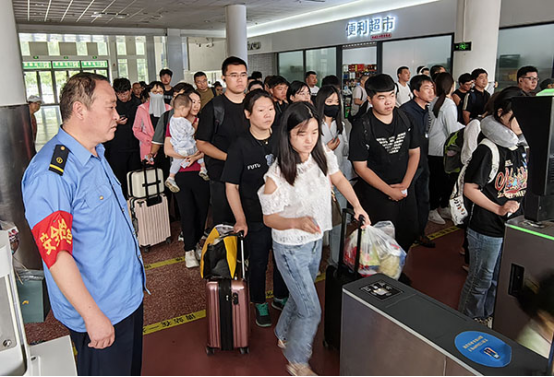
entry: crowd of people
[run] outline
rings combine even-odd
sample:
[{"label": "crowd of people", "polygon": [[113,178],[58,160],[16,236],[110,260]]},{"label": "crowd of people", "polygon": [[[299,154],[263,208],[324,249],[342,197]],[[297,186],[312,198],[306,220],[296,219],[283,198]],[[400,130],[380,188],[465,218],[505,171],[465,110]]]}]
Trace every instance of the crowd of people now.
[{"label": "crowd of people", "polygon": [[[35,158],[24,176],[23,191],[26,208],[41,208],[26,213],[47,268],[46,276],[56,317],[72,330],[72,337],[82,345],[78,352],[114,346],[114,329],[108,325],[132,320],[126,331],[137,337],[138,316],[142,314],[142,289],[144,277],[140,252],[125,226],[135,235],[129,220],[120,216],[117,226],[119,234],[99,245],[107,251],[127,243],[129,258],[137,261],[124,284],[114,273],[97,287],[92,272],[82,268],[80,258],[91,259],[74,249],[70,238],[50,249],[41,232],[56,221],[64,221],[77,246],[93,238],[88,228],[95,215],[113,221],[104,211],[122,211],[127,193],[126,173],[140,168],[142,161],[163,169],[167,197],[173,197],[178,209],[187,268],[197,268],[202,244],[209,229],[208,212],[210,205],[214,224],[229,223],[245,235],[250,299],[254,305],[257,326],[271,327],[265,284],[270,254],[274,259],[272,307],[282,311],[275,332],[293,375],[313,375],[309,365],[312,345],[322,313],[314,282],[319,271],[324,235],[328,231],[329,263],[336,265],[339,259],[340,226],[332,227],[331,200],[333,195],[342,209],[350,205],[366,226],[386,219],[394,224],[398,243],[407,253],[414,242],[428,248],[436,245],[424,234],[428,221],[443,225],[450,217],[449,200],[459,172],[445,171],[444,145],[453,133],[465,132],[461,158],[465,174],[464,192],[471,212],[466,224],[465,252],[469,260],[468,275],[460,297],[459,311],[487,325],[492,319],[504,225],[509,215],[518,215],[527,185],[526,144],[510,104],[513,97],[534,94],[538,81],[538,69],[528,66],[517,71],[517,84],[491,96],[488,74],[481,67],[459,76],[458,86],[443,66],[419,67],[414,78],[406,65],[397,69],[397,81],[385,74],[363,76],[353,92],[352,110],[345,120],[340,79],[335,76],[326,76],[319,87],[316,71],[305,72],[305,81],[291,81],[279,75],[263,77],[259,71],[249,76],[246,62],[237,57],[228,57],[221,68],[225,91],[218,82],[209,87],[206,73],[196,72],[193,85],[181,82],[172,87],[170,69],[160,71],[160,80],[146,85],[118,77],[111,88],[105,78],[90,73],[73,76],[60,94],[63,126],[55,141],[47,144]],[[111,284],[119,287],[114,297],[132,284],[140,287],[131,300],[103,302],[98,293]],[[79,373],[100,373],[89,364],[79,364]],[[47,164],[53,156],[63,157],[57,171]],[[36,196],[43,179],[49,183],[49,189]],[[54,194],[54,187],[71,196],[73,201]],[[96,191],[88,193],[82,184],[87,179]],[[103,227],[113,229],[114,224],[96,224],[96,233]],[[72,193],[80,187],[84,205]],[[116,187],[119,181],[122,192],[102,190]],[[109,256],[102,251],[96,265]],[[136,373],[136,355],[129,359]],[[411,279],[403,274],[401,280],[409,284]],[[88,332],[87,341],[77,337]],[[130,307],[117,310],[124,303]]]}]

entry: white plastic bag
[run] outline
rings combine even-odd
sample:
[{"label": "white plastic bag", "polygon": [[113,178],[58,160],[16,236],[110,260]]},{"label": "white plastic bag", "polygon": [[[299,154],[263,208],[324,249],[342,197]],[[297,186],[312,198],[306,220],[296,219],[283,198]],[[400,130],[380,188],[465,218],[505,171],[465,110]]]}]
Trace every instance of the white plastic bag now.
[{"label": "white plastic bag", "polygon": [[[377,273],[381,273],[398,280],[405,262],[406,252],[399,245],[394,238],[394,225],[389,221],[385,221],[366,228],[362,230],[360,259],[358,272],[363,276],[368,276]],[[354,257],[356,253],[357,246],[358,230],[355,230],[348,238],[345,243],[344,256],[344,263],[353,270],[354,267]]]}]

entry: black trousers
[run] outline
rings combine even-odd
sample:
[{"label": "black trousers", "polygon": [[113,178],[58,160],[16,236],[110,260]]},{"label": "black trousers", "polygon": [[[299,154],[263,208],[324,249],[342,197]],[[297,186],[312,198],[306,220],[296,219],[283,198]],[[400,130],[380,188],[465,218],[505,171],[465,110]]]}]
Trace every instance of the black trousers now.
[{"label": "black trousers", "polygon": [[77,351],[77,367],[78,375],[83,376],[107,376],[111,375],[118,376],[141,376],[143,341],[143,303],[129,316],[114,326],[115,332],[115,342],[109,347],[101,350],[88,347],[90,340],[88,333],[76,332],[70,329],[70,337]]},{"label": "black trousers", "polygon": [[390,221],[395,225],[396,241],[407,253],[417,237],[418,229],[418,216],[414,185],[410,186],[407,197],[397,202],[390,199],[385,194],[364,182],[359,181],[355,186],[356,192],[364,209],[370,217],[372,224],[382,221]]},{"label": "black trousers", "polygon": [[184,241],[184,247],[185,251],[194,250],[197,243],[203,235],[210,201],[210,195],[209,184],[199,176],[197,171],[191,171],[189,172],[180,172],[175,176],[176,182],[180,189],[175,195],[181,216],[181,225]]},{"label": "black trousers", "polygon": [[417,170],[414,179],[414,184],[413,184],[415,191],[417,206],[418,230],[418,236],[425,236],[425,230],[428,220],[428,216],[430,209],[429,177],[430,175],[429,168],[427,164],[426,164]]},{"label": "black trousers", "polygon": [[444,169],[443,157],[437,156],[428,156],[430,172],[430,209],[433,210],[439,208],[439,207],[444,208],[448,207],[449,199],[453,189],[457,176],[447,174]]},{"label": "black trousers", "polygon": [[214,226],[218,225],[223,223],[234,224],[235,222],[234,216],[227,200],[225,186],[225,182],[214,180],[209,181],[210,186],[210,190],[211,198],[213,220]]},{"label": "black trousers", "polygon": [[139,151],[132,151],[126,152],[116,151],[110,150],[108,161],[115,175],[121,184],[124,195],[127,199],[128,195],[127,173],[131,171],[141,169],[140,155]]},{"label": "black trousers", "polygon": [[[251,302],[258,304],[266,302],[266,275],[270,251],[272,247],[272,242],[271,229],[266,226],[262,223],[248,223],[248,233],[244,241],[245,245],[245,252],[248,254],[249,262],[248,276]],[[274,297],[281,299],[288,297],[289,292],[273,258],[274,265],[273,274],[273,285]]]}]

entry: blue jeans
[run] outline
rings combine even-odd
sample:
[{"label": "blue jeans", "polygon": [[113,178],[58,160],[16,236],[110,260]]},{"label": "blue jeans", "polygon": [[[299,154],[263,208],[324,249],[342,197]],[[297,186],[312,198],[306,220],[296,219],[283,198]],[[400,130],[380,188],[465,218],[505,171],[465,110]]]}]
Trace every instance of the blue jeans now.
[{"label": "blue jeans", "polygon": [[464,314],[472,318],[485,319],[493,314],[496,292],[497,289],[503,238],[486,236],[468,228],[467,232],[470,255],[469,271],[468,276],[462,290],[458,310]]},{"label": "blue jeans", "polygon": [[275,333],[278,338],[287,342],[284,354],[290,363],[307,364],[311,355],[313,342],[321,317],[321,307],[314,282],[318,271],[321,258],[322,244],[322,239],[305,244],[292,246],[273,243],[273,249],[277,266],[289,290],[289,298],[276,326]]},{"label": "blue jeans", "polygon": [[[330,229],[329,239],[330,253],[328,263],[332,265],[337,266],[338,265],[340,244],[341,230],[341,226],[340,224]],[[340,206],[341,210],[347,207],[347,200],[345,198],[335,186],[334,190],[336,198]]]}]

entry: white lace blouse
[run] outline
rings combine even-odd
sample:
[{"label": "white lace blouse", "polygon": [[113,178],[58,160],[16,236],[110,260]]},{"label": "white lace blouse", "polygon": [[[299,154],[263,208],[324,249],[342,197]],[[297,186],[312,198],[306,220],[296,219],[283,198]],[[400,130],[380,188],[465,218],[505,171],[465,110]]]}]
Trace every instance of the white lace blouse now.
[{"label": "white lace blouse", "polygon": [[[264,194],[265,185],[260,188],[258,192],[263,214],[268,215],[279,213],[284,218],[296,218],[307,216],[314,218],[322,232],[332,229],[331,206],[331,186],[329,176],[339,171],[336,157],[333,152],[325,148],[325,153],[327,160],[328,172],[325,176],[311,155],[306,162],[297,165],[298,173],[294,185],[290,185],[282,175],[277,161],[272,164],[264,177],[264,181],[269,177],[275,182],[277,189],[271,194]],[[272,237],[274,241],[286,245],[302,245],[320,239],[324,233],[313,234],[297,229],[277,230],[272,228]]]}]

